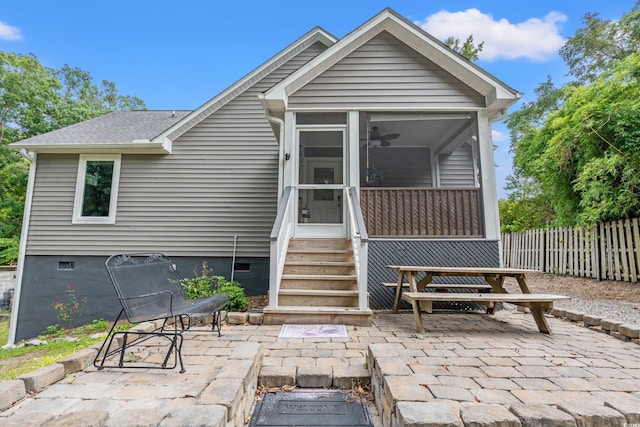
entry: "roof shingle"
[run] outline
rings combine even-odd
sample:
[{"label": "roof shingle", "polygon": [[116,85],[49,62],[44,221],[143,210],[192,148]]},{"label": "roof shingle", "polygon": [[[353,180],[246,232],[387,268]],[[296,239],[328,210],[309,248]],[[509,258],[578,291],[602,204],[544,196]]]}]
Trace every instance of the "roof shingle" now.
[{"label": "roof shingle", "polygon": [[135,140],[151,140],[187,116],[192,111],[159,111],[137,110],[135,111],[117,111],[60,129],[19,141],[20,146],[39,145],[58,145],[63,144],[67,145],[74,144],[82,145],[101,144],[126,144],[131,143]]}]

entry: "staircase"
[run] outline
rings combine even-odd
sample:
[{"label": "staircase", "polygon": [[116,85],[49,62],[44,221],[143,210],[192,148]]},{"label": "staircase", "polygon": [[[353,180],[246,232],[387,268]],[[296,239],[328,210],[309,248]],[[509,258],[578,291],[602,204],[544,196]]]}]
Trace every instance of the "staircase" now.
[{"label": "staircase", "polygon": [[349,240],[337,239],[295,239],[290,241],[278,295],[278,307],[264,308],[264,324],[341,324],[365,326],[371,325],[372,312],[368,309],[360,310],[358,306],[358,291],[354,260]]}]

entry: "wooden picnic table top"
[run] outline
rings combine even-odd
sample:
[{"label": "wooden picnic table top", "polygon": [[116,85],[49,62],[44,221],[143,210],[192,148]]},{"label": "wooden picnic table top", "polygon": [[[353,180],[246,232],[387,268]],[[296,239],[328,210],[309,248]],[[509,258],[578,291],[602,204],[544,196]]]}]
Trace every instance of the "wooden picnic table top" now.
[{"label": "wooden picnic table top", "polygon": [[494,267],[453,267],[431,266],[425,266],[421,265],[409,266],[388,265],[387,268],[394,270],[403,271],[424,272],[442,275],[463,276],[501,275],[507,276],[528,274],[540,272],[536,270]]}]

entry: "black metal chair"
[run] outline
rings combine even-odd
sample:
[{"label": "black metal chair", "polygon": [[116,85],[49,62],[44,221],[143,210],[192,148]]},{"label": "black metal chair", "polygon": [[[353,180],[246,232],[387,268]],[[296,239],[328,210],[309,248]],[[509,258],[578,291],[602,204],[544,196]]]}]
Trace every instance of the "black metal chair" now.
[{"label": "black metal chair", "polygon": [[[160,253],[146,253],[142,254],[119,254],[109,257],[105,264],[110,278],[122,308],[93,362],[98,369],[125,367],[125,349],[153,337],[158,337],[167,341],[168,349],[162,364],[130,364],[126,367],[139,368],[151,368],[174,369],[180,363],[181,373],[185,372],[181,352],[183,340],[183,333],[209,316],[212,316],[212,331],[221,335],[221,311],[229,301],[228,294],[219,294],[204,298],[192,300],[186,298],[175,271],[175,266],[168,257]],[[116,332],[116,326],[123,316],[131,323],[162,321],[162,325],[150,331],[130,330]],[[107,364],[114,355],[118,355],[116,364]],[[174,353],[174,364],[167,365],[172,353]]]}]

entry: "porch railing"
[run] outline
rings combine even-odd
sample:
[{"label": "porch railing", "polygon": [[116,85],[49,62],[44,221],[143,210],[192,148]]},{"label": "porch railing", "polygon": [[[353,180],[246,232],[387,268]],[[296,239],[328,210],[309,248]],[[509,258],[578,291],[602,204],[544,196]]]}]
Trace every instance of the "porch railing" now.
[{"label": "porch railing", "polygon": [[368,292],[367,283],[368,251],[368,237],[361,210],[356,189],[351,187],[345,187],[345,198],[347,201],[349,217],[350,235],[354,259],[358,291],[359,309],[363,310],[368,308],[367,293]]},{"label": "porch railing", "polygon": [[279,286],[284,268],[289,240],[293,230],[293,221],[295,217],[292,213],[293,206],[292,199],[292,187],[286,187],[283,194],[270,237],[270,254],[271,262],[277,267],[270,270],[269,289],[269,308],[278,308],[278,296]]},{"label": "porch railing", "polygon": [[484,222],[482,208],[481,191],[477,188],[428,188],[412,187],[402,188],[362,187],[360,190],[362,211],[366,228],[370,237],[450,237],[479,238],[484,236]]}]

